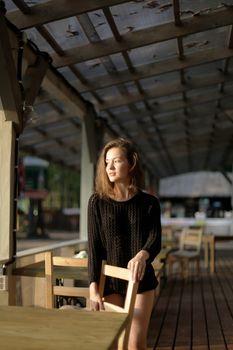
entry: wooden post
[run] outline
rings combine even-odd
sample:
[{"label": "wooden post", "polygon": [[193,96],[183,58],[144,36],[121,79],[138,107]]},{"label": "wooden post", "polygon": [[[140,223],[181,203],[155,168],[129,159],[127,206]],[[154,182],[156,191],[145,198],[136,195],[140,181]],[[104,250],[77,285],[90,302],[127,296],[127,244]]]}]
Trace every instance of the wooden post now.
[{"label": "wooden post", "polygon": [[83,121],[82,126],[82,148],[81,171],[81,191],[80,230],[80,239],[87,239],[87,212],[88,200],[93,191],[94,175],[94,164],[96,157],[96,147],[95,124],[95,116],[94,112],[91,106],[87,109],[87,113]]},{"label": "wooden post", "polygon": [[[14,203],[15,175],[15,160],[16,128],[19,128],[22,119],[21,98],[19,86],[17,79],[15,66],[11,50],[11,45],[4,17],[0,12],[0,74],[1,78],[0,85],[0,165],[1,163],[0,172],[0,263],[12,262],[14,251],[14,208],[17,203]],[[8,275],[8,290],[0,291],[0,304],[12,304],[14,299],[15,291],[13,278],[11,275],[11,268],[7,269]]]}]

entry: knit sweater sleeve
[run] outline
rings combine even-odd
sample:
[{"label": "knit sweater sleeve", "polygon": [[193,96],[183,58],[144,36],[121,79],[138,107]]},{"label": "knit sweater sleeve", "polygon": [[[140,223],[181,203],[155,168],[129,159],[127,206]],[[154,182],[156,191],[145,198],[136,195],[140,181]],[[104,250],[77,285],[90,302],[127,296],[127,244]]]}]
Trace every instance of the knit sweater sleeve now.
[{"label": "knit sweater sleeve", "polygon": [[104,249],[101,238],[100,231],[101,224],[100,223],[100,216],[97,203],[99,198],[95,194],[90,197],[88,205],[88,264],[89,282],[99,282],[102,260],[105,258]]},{"label": "knit sweater sleeve", "polygon": [[147,261],[149,263],[151,263],[161,250],[161,213],[159,201],[154,196],[154,200],[149,209],[148,218],[149,231],[148,238],[143,248],[142,249],[147,251],[149,253],[149,257]]}]

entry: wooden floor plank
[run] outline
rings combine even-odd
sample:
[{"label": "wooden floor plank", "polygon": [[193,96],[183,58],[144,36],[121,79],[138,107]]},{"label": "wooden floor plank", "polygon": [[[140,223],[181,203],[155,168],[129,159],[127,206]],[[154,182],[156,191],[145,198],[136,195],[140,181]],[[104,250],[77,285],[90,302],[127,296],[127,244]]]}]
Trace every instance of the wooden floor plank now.
[{"label": "wooden floor plank", "polygon": [[155,344],[157,346],[161,331],[164,325],[164,321],[166,317],[167,312],[170,299],[170,295],[172,294],[176,281],[172,281],[172,283],[166,283],[166,288],[163,288],[163,293],[160,293],[159,297],[157,299],[152,315],[148,333],[148,346],[154,348]]},{"label": "wooden floor plank", "polygon": [[208,350],[209,348],[207,332],[207,328],[206,315],[204,304],[203,296],[202,283],[202,279],[200,278],[198,279],[193,281],[193,301],[192,308],[193,312],[192,333],[192,350],[200,350],[198,349]]},{"label": "wooden floor plank", "polygon": [[148,346],[150,349],[163,350],[233,350],[233,251],[218,251],[216,255],[216,273],[212,276],[204,267],[203,263],[200,276],[196,276],[192,273],[186,281],[185,281],[177,275],[170,276],[161,291],[156,303],[151,319],[148,337]]},{"label": "wooden floor plank", "polygon": [[180,304],[179,313],[177,321],[177,329],[175,345],[175,349],[182,347],[186,347],[186,349],[190,349],[191,348],[192,338],[192,282],[190,279],[186,279],[188,280],[184,282],[182,293],[180,297]]},{"label": "wooden floor plank", "polygon": [[231,261],[226,257],[222,257],[224,258],[219,258],[218,263],[219,261],[216,271],[216,279],[218,280],[218,284],[213,282],[213,288],[215,296],[218,301],[218,305],[220,321],[222,328],[223,335],[225,339],[226,344],[233,344],[233,267]]},{"label": "wooden floor plank", "polygon": [[168,280],[166,287],[167,288],[172,289],[172,293],[170,295],[169,301],[167,309],[167,312],[164,319],[163,326],[161,330],[160,335],[155,345],[156,345],[156,349],[167,347],[173,348],[175,342],[176,336],[176,327],[178,318],[181,299],[182,291],[184,283],[183,280],[181,283],[178,279],[174,281],[172,281]]}]

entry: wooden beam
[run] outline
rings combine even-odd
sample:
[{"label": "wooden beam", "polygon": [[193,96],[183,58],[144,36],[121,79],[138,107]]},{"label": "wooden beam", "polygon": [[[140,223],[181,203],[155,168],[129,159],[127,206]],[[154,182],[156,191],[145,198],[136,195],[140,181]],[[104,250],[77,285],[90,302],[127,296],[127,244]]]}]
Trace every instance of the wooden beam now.
[{"label": "wooden beam", "polygon": [[[230,102],[232,99],[232,97],[218,92],[214,94],[209,95],[208,92],[206,95],[200,94],[188,99],[187,101],[179,100],[170,101],[163,103],[155,104],[154,108],[155,113],[162,113],[170,111],[175,110],[181,109],[186,107],[187,108],[191,106],[196,105],[202,104],[207,102],[216,101],[216,99],[221,99],[229,97]],[[145,94],[133,94],[126,96],[121,96],[112,100],[96,106],[99,111],[118,107],[129,104],[134,103],[141,101],[155,98],[157,94],[157,88],[152,89]]]},{"label": "wooden beam", "polygon": [[36,26],[70,17],[88,12],[97,10],[104,7],[109,7],[121,4],[129,1],[125,0],[97,0],[99,1],[91,0],[86,1],[68,0],[52,0],[44,3],[38,4],[30,7],[30,14],[25,14],[27,13],[22,14],[21,11],[17,10],[12,11],[7,14],[7,18],[13,23],[20,29],[27,29]]},{"label": "wooden beam", "polygon": [[[49,66],[46,72],[46,74],[43,80],[42,85],[44,89],[48,91],[53,95],[55,99],[60,99],[64,104],[64,109],[69,110],[72,114],[77,116],[82,119],[86,112],[86,107],[84,99],[80,96],[78,92],[64,79],[64,77],[51,66]],[[34,64],[37,57],[37,53],[28,43],[24,49],[25,58],[29,66]],[[10,31],[11,38],[16,38],[16,34],[12,31]],[[0,38],[2,38],[1,34]]]},{"label": "wooden beam", "polygon": [[178,26],[182,25],[182,23],[180,17],[180,5],[179,0],[173,0],[173,10],[175,22],[175,25]]},{"label": "wooden beam", "polygon": [[0,261],[5,262],[11,259],[14,253],[13,250],[13,224],[14,202],[14,172],[15,150],[15,139],[16,137],[14,127],[12,121],[6,121],[6,116],[1,104],[1,99],[0,101],[0,165],[1,163],[0,172],[0,178],[1,182],[0,189]]},{"label": "wooden beam", "polygon": [[86,105],[84,101],[80,96],[76,90],[67,82],[63,79],[59,73],[52,69],[48,69],[43,81],[42,85],[54,98],[63,102],[65,106],[63,107],[70,112],[68,113],[78,116],[82,120],[86,114]]},{"label": "wooden beam", "polygon": [[[25,14],[29,14],[31,13],[30,6],[27,5],[24,1],[25,0],[13,0],[14,4]],[[20,14],[21,12],[17,10]]]},{"label": "wooden beam", "polygon": [[0,98],[2,101],[2,107],[4,110],[4,116],[5,120],[13,122],[20,126],[22,119],[22,106],[21,95],[18,81],[17,80],[17,75],[12,54],[12,50],[7,28],[4,16],[0,13],[0,69],[0,75],[1,79],[0,86]]},{"label": "wooden beam", "polygon": [[106,56],[140,47],[158,43],[164,41],[186,36],[203,31],[214,29],[223,26],[231,25],[233,21],[233,10],[227,9],[222,9],[212,13],[190,17],[182,20],[182,26],[177,26],[172,22],[167,23],[128,33],[122,36],[122,40],[118,42],[113,38],[106,39],[99,42],[85,45],[71,49],[65,50],[65,54],[61,57],[56,54],[52,55],[54,66],[58,68],[69,65],[80,63],[84,61]]},{"label": "wooden beam", "polygon": [[220,60],[227,58],[233,57],[233,49],[223,48],[221,50],[213,48],[213,49],[203,50],[197,53],[192,53],[192,55],[186,55],[184,59],[175,58],[167,59],[150,64],[135,67],[135,71],[133,74],[128,71],[130,70],[123,70],[114,74],[101,76],[101,78],[93,78],[88,80],[85,85],[77,82],[77,88],[80,93],[91,91],[126,82],[134,80],[138,80],[182,69],[186,69],[195,66]]},{"label": "wooden beam", "polygon": [[[41,115],[36,122],[36,127],[39,128],[43,129],[45,126],[46,130],[47,128],[52,129],[53,127],[55,128],[60,124],[58,123],[68,122],[65,124],[70,124],[74,128],[81,130],[81,122],[80,124],[74,121],[75,116],[71,114],[59,114],[55,111],[54,111],[47,114],[43,114],[43,119]],[[35,128],[35,124],[34,126],[32,122],[31,124],[28,124],[26,129],[25,132],[32,130]]]},{"label": "wooden beam", "polygon": [[[219,72],[215,73],[192,77],[192,80],[186,82],[186,84],[183,84],[179,81],[171,81],[168,83],[155,83],[154,88],[144,94],[149,97],[152,96],[157,98],[160,97],[180,93],[187,92],[191,90],[198,89],[205,87],[215,86],[218,84],[233,81],[233,74],[231,73],[225,75]],[[116,104],[116,98],[111,97],[108,102],[114,101]],[[38,102],[43,101],[39,97]],[[127,101],[128,97],[125,97]]]},{"label": "wooden beam", "polygon": [[25,72],[23,79],[23,84],[25,92],[25,107],[29,106],[33,106],[35,100],[38,94],[43,80],[45,75],[48,68],[49,62],[42,57],[38,56],[34,65],[32,65],[28,66]]}]

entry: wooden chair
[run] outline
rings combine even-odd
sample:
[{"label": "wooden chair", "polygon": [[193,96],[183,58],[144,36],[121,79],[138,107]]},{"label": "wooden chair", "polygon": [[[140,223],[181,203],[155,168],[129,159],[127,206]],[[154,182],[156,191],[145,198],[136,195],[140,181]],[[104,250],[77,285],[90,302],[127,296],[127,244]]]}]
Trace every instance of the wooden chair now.
[{"label": "wooden chair", "polygon": [[193,261],[196,262],[197,272],[198,274],[200,271],[200,258],[202,238],[203,231],[202,228],[197,229],[191,228],[193,229],[184,229],[181,233],[179,245],[179,249],[169,253],[167,258],[168,264],[169,275],[171,275],[172,271],[173,264],[177,262],[179,263],[181,270],[182,275],[185,279],[188,275],[189,267],[189,263]]},{"label": "wooden chair", "polygon": [[172,241],[173,239],[173,235],[172,226],[168,225],[164,226],[162,226],[162,239],[169,241]]},{"label": "wooden chair", "polygon": [[[120,307],[110,303],[104,302],[105,311],[122,312],[128,314],[128,322],[126,328],[122,332],[119,338],[119,342],[118,343],[119,349],[127,349],[128,340],[134,309],[137,291],[138,287],[138,283],[131,281],[131,274],[129,269],[108,265],[103,260],[99,287],[100,295],[103,297],[106,276],[122,279],[128,281],[127,291],[125,300],[124,307]],[[45,267],[46,289],[46,308],[54,308],[54,295],[65,296],[81,296],[87,298],[89,301],[89,288],[85,287],[78,287],[56,286],[54,283],[54,266],[65,267],[73,267],[77,268],[77,277],[78,275],[78,269],[87,267],[87,259],[83,259],[58,257],[53,257],[51,252],[45,252]]]},{"label": "wooden chair", "polygon": [[[45,252],[45,268],[46,290],[46,308],[53,308],[55,305],[55,296],[74,297],[82,297],[86,299],[86,303],[89,304],[89,290],[88,286],[84,287],[80,287],[63,285],[55,285],[54,269],[59,266],[60,271],[57,275],[58,278],[70,279],[74,280],[78,280],[80,274],[82,280],[82,275],[85,275],[83,271],[87,268],[87,259],[83,259],[68,257],[53,256],[51,252]],[[72,267],[76,269],[71,274],[67,273],[68,269]]]},{"label": "wooden chair", "polygon": [[102,298],[103,296],[106,277],[107,276],[128,281],[128,283],[124,306],[122,307],[112,304],[108,302],[104,302],[105,311],[112,311],[119,312],[128,313],[129,317],[127,326],[125,330],[124,330],[119,338],[118,343],[118,349],[127,349],[128,342],[129,336],[133,315],[136,297],[137,292],[138,288],[138,283],[131,280],[131,274],[129,269],[108,265],[107,266],[106,261],[103,261],[102,264],[101,274],[99,286],[99,291]]}]

